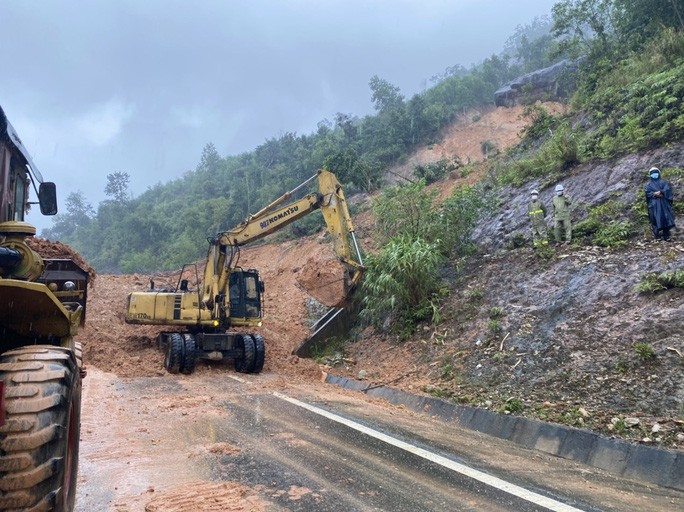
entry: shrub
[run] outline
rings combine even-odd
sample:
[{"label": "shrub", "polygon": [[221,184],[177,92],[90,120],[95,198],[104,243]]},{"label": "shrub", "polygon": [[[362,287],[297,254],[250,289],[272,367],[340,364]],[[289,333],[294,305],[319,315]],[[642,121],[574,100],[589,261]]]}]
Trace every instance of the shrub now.
[{"label": "shrub", "polygon": [[401,330],[414,325],[436,310],[435,304],[439,301],[439,292],[440,288],[439,269],[444,259],[435,246],[420,238],[413,239],[405,234],[391,241],[379,254],[369,257],[367,261],[367,268],[362,287],[362,306],[361,317],[379,327],[391,313],[397,321],[396,327]]},{"label": "shrub", "polygon": [[655,293],[672,288],[684,288],[684,270],[680,269],[672,271],[668,271],[658,274],[652,273],[642,276],[641,281],[635,288],[636,291],[640,293]]},{"label": "shrub", "polygon": [[629,238],[635,234],[636,230],[635,223],[630,219],[623,219],[625,207],[621,202],[612,199],[600,205],[589,209],[589,214],[587,219],[577,224],[573,230],[575,238],[582,239],[587,243],[605,247],[622,247],[628,242]]},{"label": "shrub", "polygon": [[436,162],[415,166],[413,172],[417,178],[425,180],[426,184],[430,184],[442,180],[452,171],[462,167],[462,163],[456,158],[452,160],[443,159]]},{"label": "shrub", "polygon": [[655,350],[651,345],[647,343],[640,342],[634,344],[634,348],[639,358],[643,361],[647,361],[655,358],[656,354]]},{"label": "shrub", "polygon": [[489,140],[481,141],[481,150],[484,156],[487,157],[491,156],[495,156],[499,154],[499,150],[495,143]]}]

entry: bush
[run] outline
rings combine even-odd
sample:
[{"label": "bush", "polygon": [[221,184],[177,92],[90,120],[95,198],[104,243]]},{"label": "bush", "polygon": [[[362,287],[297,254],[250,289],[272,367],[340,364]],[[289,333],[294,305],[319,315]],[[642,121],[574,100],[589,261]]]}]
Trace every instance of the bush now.
[{"label": "bush", "polygon": [[624,204],[618,201],[612,199],[600,205],[589,209],[589,214],[587,219],[581,222],[577,223],[573,230],[576,239],[583,239],[586,243],[611,248],[623,247],[628,241],[630,237],[634,235],[636,231],[636,225],[630,218],[624,219]]},{"label": "bush", "polygon": [[415,166],[413,172],[417,178],[425,180],[426,184],[430,184],[442,180],[452,171],[462,167],[462,163],[456,158],[452,160],[443,159],[436,162]]},{"label": "bush", "polygon": [[378,224],[379,242],[384,244],[397,237],[406,236],[413,238],[420,238],[436,246],[438,251],[444,256],[454,254],[463,255],[469,253],[472,246],[470,239],[478,219],[486,203],[486,199],[481,192],[471,187],[464,187],[456,190],[451,197],[439,205],[434,202],[438,191],[426,189],[425,180],[417,183],[389,188],[373,202],[373,211]]},{"label": "bush", "polygon": [[395,330],[404,330],[427,318],[433,319],[439,299],[440,282],[439,273],[440,267],[444,260],[436,246],[420,238],[411,238],[405,234],[392,240],[379,254],[369,257],[367,261],[367,268],[362,287],[362,305],[361,317],[379,327],[390,314],[396,318]]},{"label": "bush", "polygon": [[634,348],[639,358],[643,361],[647,361],[655,358],[656,354],[655,350],[650,344],[641,342],[634,344]]},{"label": "bush", "polygon": [[516,161],[500,168],[498,177],[503,184],[510,184],[516,186],[520,186],[535,178],[542,177],[550,177],[584,160],[584,145],[585,135],[581,131],[573,129],[568,121],[562,122],[549,138],[543,144],[538,151],[533,152],[532,156]]},{"label": "bush", "polygon": [[653,273],[642,276],[641,281],[635,288],[638,293],[655,293],[672,288],[684,288],[684,270],[678,269],[679,270],[665,272],[658,274]]}]

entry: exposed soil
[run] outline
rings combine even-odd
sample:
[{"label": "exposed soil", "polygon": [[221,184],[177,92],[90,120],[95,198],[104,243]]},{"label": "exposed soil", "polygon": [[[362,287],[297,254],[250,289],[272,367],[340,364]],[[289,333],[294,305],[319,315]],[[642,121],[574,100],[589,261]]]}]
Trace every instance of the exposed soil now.
[{"label": "exposed soil", "polygon": [[[640,274],[683,267],[684,249],[681,239],[670,245],[655,245],[644,236],[633,246],[615,251],[576,247],[553,248],[553,259],[539,258],[530,248],[505,249],[505,241],[527,230],[524,207],[528,190],[504,190],[502,210],[478,230],[479,255],[460,268],[440,325],[420,325],[414,337],[403,341],[367,328],[356,343],[346,345],[343,353],[320,362],[297,357],[291,354],[310,334],[309,325],[327,307],[337,303],[343,290],[341,269],[324,234],[278,244],[257,245],[242,249],[241,264],[246,268],[258,268],[266,285],[263,334],[267,349],[263,385],[277,389],[291,383],[319,381],[324,371],[423,393],[428,393],[463,403],[570,424],[667,447],[684,448],[684,389],[681,377],[684,366],[684,320],[681,288],[648,298],[633,291]],[[83,344],[85,365],[121,377],[165,376],[162,353],[155,347],[159,327],[125,325],[124,314],[127,293],[148,289],[151,276],[157,288],[176,286],[178,275],[99,275],[89,297],[87,326],[77,336]],[[423,149],[390,175],[407,177],[414,166],[457,155],[460,160],[480,166],[466,178],[454,175],[439,184],[442,199],[460,184],[471,183],[483,176],[487,163],[480,146],[486,139],[502,151],[518,142],[518,134],[524,125],[520,108],[498,108],[466,115],[446,133],[443,141]],[[651,155],[598,170],[604,196],[590,195],[586,186],[590,169],[580,169],[565,185],[584,204],[594,204],[610,192],[638,187],[643,174],[616,172],[623,168],[638,169],[662,157],[673,166],[681,155]],[[203,486],[201,496],[220,496],[222,510],[263,510],[250,490],[234,483]],[[190,510],[163,505],[183,503],[191,496],[163,496],[150,493],[145,511]],[[361,244],[372,253],[372,220],[367,212],[355,219]],[[233,372],[224,364],[199,362],[196,372]],[[638,343],[649,343],[657,356],[642,361],[633,347]],[[168,407],[178,407],[175,396],[168,396]],[[216,446],[211,449],[231,451],[231,446]],[[542,191],[542,199],[548,200],[550,191]]]},{"label": "exposed soil", "polygon": [[[250,246],[241,250],[240,265],[246,268],[258,268],[266,287],[264,310],[264,325],[260,331],[268,344],[265,370],[289,378],[320,379],[320,370],[315,362],[294,357],[291,353],[309,336],[313,305],[335,306],[344,295],[343,271],[334,254],[327,235],[323,234],[277,245],[269,244]],[[156,288],[174,288],[178,280],[178,274],[169,273],[152,276],[134,275],[100,275],[94,289],[89,295],[87,326],[78,334],[84,345],[84,358],[87,364],[121,376],[141,376],[164,375],[163,356],[157,349],[155,341],[160,327],[127,325],[124,321],[127,294],[148,289],[153,278]],[[518,134],[525,124],[521,116],[522,106],[510,109],[494,108],[488,111],[469,114],[455,124],[439,147],[443,148],[438,156],[453,151],[465,157],[484,159],[479,147],[482,140],[490,140],[503,150],[518,142]],[[71,249],[57,242],[56,248],[44,247],[38,239],[33,243],[43,248],[50,258],[59,252],[65,254]],[[355,225],[361,236],[361,243],[372,238],[363,234],[363,229],[371,229],[372,223],[367,215]],[[444,189],[452,189],[458,180],[452,177],[441,185]],[[393,172],[406,174],[412,167],[406,164]],[[411,362],[397,361],[400,371]],[[197,371],[203,371],[206,365],[199,364]],[[476,114],[480,117],[477,122],[471,121]],[[190,285],[197,285],[190,275]]]}]

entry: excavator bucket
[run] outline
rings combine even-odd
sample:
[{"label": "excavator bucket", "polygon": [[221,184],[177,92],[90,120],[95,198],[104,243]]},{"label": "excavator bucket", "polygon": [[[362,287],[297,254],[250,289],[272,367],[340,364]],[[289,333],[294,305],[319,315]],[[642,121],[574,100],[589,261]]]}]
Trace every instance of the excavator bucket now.
[{"label": "excavator bucket", "polygon": [[317,321],[312,328],[313,333],[311,337],[303,341],[298,348],[293,351],[293,354],[304,358],[311,357],[317,353],[323,352],[329,343],[337,338],[346,337],[353,320],[352,315],[348,308],[331,308],[326,315]]}]

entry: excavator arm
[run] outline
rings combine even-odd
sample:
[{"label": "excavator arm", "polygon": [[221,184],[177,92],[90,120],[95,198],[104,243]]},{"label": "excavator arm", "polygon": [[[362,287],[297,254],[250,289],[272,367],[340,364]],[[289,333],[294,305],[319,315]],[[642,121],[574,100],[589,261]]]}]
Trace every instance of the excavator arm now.
[{"label": "excavator arm", "polygon": [[[286,193],[258,212],[250,216],[234,228],[218,234],[209,240],[210,246],[207,258],[203,286],[202,302],[209,309],[215,309],[215,316],[220,303],[216,299],[225,290],[233,268],[237,263],[237,255],[240,246],[253,242],[277,231],[316,210],[320,209],[333,240],[334,249],[339,259],[348,269],[348,289],[353,291],[361,278],[364,269],[361,256],[342,187],[334,174],[326,170],[322,170],[291,191]],[[296,193],[316,178],[320,189],[297,200],[292,200]]]}]

